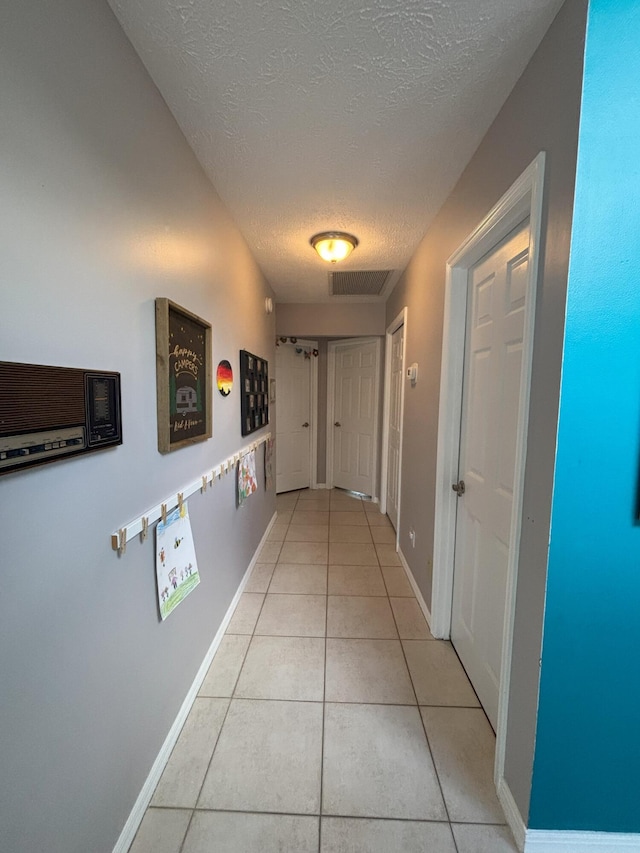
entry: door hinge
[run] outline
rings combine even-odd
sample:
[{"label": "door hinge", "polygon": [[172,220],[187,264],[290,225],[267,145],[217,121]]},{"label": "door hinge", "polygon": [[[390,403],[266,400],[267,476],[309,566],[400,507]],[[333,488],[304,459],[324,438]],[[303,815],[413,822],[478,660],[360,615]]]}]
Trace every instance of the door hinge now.
[{"label": "door hinge", "polygon": [[461,479],[456,483],[452,484],[453,491],[457,493],[458,497],[461,497],[465,493],[466,489],[465,482]]}]

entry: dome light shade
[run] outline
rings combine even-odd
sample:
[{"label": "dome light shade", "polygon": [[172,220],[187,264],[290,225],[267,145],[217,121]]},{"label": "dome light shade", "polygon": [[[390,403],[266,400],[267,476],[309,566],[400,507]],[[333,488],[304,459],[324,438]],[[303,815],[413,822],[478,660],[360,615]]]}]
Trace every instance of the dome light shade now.
[{"label": "dome light shade", "polygon": [[309,242],[323,260],[334,263],[345,259],[359,243],[355,236],[342,232],[324,232],[314,235]]}]

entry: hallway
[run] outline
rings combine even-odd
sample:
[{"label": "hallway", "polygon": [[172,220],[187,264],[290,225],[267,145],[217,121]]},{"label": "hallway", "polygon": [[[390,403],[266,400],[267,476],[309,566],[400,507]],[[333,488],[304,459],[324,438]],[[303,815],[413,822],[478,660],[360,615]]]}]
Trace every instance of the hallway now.
[{"label": "hallway", "polygon": [[395,550],[393,529],[375,505],[334,490],[283,494],[277,498],[278,515],[143,820],[129,853],[343,853],[514,853],[515,847],[495,795],[492,777],[495,738],[450,643],[433,640]]}]

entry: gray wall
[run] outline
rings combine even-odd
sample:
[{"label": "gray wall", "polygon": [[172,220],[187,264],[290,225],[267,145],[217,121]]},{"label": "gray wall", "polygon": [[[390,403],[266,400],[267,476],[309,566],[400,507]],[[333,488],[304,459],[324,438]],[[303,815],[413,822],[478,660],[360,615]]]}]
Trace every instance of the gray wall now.
[{"label": "gray wall", "polygon": [[4,5],[0,14],[0,246],[0,359],[116,370],[122,373],[124,446],[98,454],[0,478],[1,646],[0,849],[14,853],[105,853],[111,851],[273,512],[276,498],[262,490],[236,511],[232,477],[188,500],[202,583],[163,625],[157,619],[153,540],[132,542],[121,560],[110,549],[110,533],[245,444],[240,434],[238,393],[214,398],[214,439],[161,457],[156,448],[154,298],[165,295],[212,322],[214,364],[226,357],[237,367],[241,346],[274,360],[275,321],[264,314],[263,301],[269,291],[245,245],[104,0],[23,1]]},{"label": "gray wall", "polygon": [[[538,688],[538,673],[544,600],[566,290],[574,184],[587,0],[567,0],[537,51],[432,225],[387,304],[387,324],[406,305],[409,309],[407,359],[420,364],[420,377],[416,388],[406,387],[405,429],[403,450],[401,546],[428,604],[431,598],[437,428],[446,260],[541,150],[547,151],[542,275],[537,310],[527,459],[507,745],[506,778],[525,821],[528,813]],[[409,547],[408,527],[416,529],[416,550]]]},{"label": "gray wall", "polygon": [[307,303],[278,303],[276,307],[276,326],[277,334],[316,338],[321,337],[348,337],[384,335],[386,327],[385,320],[385,305],[381,302],[376,303],[346,303],[342,304],[330,303],[311,304]]}]

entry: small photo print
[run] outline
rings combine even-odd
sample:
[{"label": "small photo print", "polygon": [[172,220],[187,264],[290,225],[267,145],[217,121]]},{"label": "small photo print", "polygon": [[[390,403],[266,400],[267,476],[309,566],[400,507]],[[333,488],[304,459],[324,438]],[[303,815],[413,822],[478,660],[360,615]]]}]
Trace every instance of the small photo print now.
[{"label": "small photo print", "polygon": [[254,368],[254,361],[253,357],[249,356],[248,355],[247,362],[247,369],[251,372]]},{"label": "small photo print", "polygon": [[256,394],[258,390],[258,380],[256,379],[254,379],[253,384],[253,390]]},{"label": "small photo print", "polygon": [[252,394],[250,394],[249,399],[249,406],[250,408],[254,408],[255,406],[255,396]]},{"label": "small photo print", "polygon": [[245,393],[249,393],[251,390],[251,381],[249,378],[245,378]]},{"label": "small photo print", "polygon": [[265,393],[266,389],[265,386],[265,382],[263,379],[261,382],[261,389],[260,389],[262,393]]},{"label": "small photo print", "polygon": [[257,360],[257,365],[256,369],[259,374],[262,370],[262,362],[261,360]]},{"label": "small photo print", "polygon": [[246,419],[246,428],[247,432],[250,432],[251,430],[251,419],[252,418],[248,417]]}]

